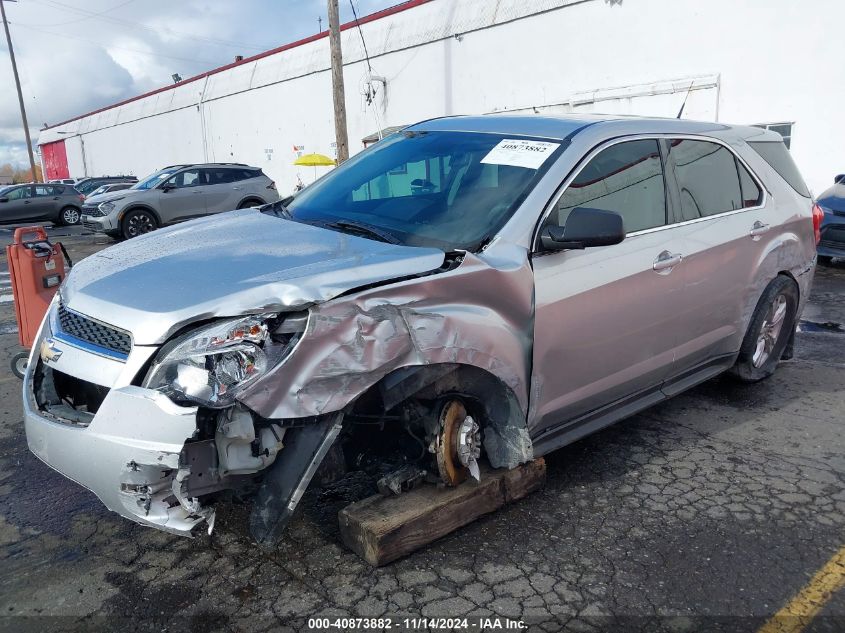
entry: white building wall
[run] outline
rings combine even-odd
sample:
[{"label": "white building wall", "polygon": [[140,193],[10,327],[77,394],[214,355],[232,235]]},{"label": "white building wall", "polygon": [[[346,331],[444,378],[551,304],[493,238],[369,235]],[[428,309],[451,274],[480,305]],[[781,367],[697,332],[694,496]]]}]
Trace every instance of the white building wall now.
[{"label": "white building wall", "polygon": [[[343,32],[350,151],[361,150],[360,139],[379,128],[443,115],[499,111],[594,112],[675,116],[692,84],[683,117],[741,123],[793,122],[792,154],[816,194],[828,186],[835,174],[845,171],[845,133],[835,104],[845,101],[845,84],[838,80],[845,53],[845,41],[838,36],[838,25],[845,21],[845,4],[838,0],[752,2],[748,0],[587,0],[434,0],[429,3],[362,25],[375,75],[387,78],[386,91],[381,90],[374,106],[364,107],[359,90],[367,75],[359,34],[354,28]],[[71,176],[126,172],[141,176],[167,164],[205,160],[243,162],[262,167],[286,192],[292,189],[299,175],[307,184],[315,177],[312,168],[294,168],[295,146],[304,146],[304,151],[334,155],[328,40],[323,38],[43,132],[40,144],[65,137]]]}]

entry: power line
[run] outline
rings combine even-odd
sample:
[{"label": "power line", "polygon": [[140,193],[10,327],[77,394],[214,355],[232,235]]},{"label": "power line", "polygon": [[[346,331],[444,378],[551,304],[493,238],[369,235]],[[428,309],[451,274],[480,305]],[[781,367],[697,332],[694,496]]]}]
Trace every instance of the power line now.
[{"label": "power line", "polygon": [[98,17],[134,2],[134,0],[126,0],[126,1],[102,11],[75,19],[63,22],[47,24],[41,24],[41,26],[49,27],[64,26],[77,23],[89,19]]},{"label": "power line", "polygon": [[106,50],[110,49],[126,51],[148,56],[159,57],[199,64],[215,66],[218,63],[206,60],[200,60],[165,54],[118,46],[103,43],[101,40],[94,40],[62,33],[58,33],[41,29],[25,24],[15,22],[15,27],[24,28],[31,31],[47,34],[53,36],[76,40],[97,46]]},{"label": "power line", "polygon": [[349,0],[355,22],[362,42],[365,57],[370,74],[372,74],[372,69],[370,61],[364,36],[357,14],[353,0]]},{"label": "power line", "polygon": [[226,40],[196,35],[174,30],[168,27],[159,28],[136,22],[126,20],[100,13],[93,12],[66,4],[57,0],[34,0],[35,2],[63,10],[84,15],[88,18],[93,18],[132,28],[141,29],[159,35],[163,33],[177,36],[183,39],[187,39],[240,49],[250,49],[258,51],[263,51],[270,47],[262,47]]}]

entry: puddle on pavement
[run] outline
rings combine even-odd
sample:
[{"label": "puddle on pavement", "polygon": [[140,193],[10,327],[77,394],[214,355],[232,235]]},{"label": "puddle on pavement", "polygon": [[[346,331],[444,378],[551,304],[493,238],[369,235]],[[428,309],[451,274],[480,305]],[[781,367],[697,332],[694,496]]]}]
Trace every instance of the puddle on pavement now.
[{"label": "puddle on pavement", "polygon": [[798,329],[799,332],[815,332],[838,333],[845,333],[840,323],[830,322],[819,323],[810,321],[803,320],[799,322]]}]

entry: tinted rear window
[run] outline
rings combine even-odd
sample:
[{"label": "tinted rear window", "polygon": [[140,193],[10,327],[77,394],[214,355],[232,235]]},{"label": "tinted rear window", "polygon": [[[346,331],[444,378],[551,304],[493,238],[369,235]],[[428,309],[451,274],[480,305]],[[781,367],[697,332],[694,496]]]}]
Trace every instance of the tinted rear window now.
[{"label": "tinted rear window", "polygon": [[688,220],[715,215],[740,209],[745,207],[737,166],[733,154],[725,147],[715,143],[702,141],[677,139],[671,141],[670,154],[674,162],[676,175],[681,197],[682,220]]},{"label": "tinted rear window", "polygon": [[755,142],[747,142],[797,193],[805,197],[812,197],[798,169],[785,146],[782,142],[763,142],[759,141]]}]

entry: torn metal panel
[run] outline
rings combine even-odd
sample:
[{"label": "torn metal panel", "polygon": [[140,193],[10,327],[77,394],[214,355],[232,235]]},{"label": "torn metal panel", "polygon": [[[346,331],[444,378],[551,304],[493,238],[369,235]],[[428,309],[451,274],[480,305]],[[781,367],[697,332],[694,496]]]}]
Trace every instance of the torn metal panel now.
[{"label": "torn metal panel", "polygon": [[266,546],[271,546],[283,531],[316,471],[341,430],[343,414],[339,413],[325,417],[306,426],[288,430],[286,437],[287,446],[283,458],[276,461],[273,466],[266,471],[262,484],[255,499],[250,519],[250,530],[257,541]]},{"label": "torn metal panel", "polygon": [[245,405],[269,419],[307,417],[340,410],[392,371],[402,367],[449,363],[481,368],[496,377],[514,393],[523,419],[528,406],[528,379],[533,319],[533,278],[525,249],[501,245],[496,259],[469,253],[455,270],[404,281],[340,297],[312,308],[308,329],[291,357],[250,387],[240,398]]}]

